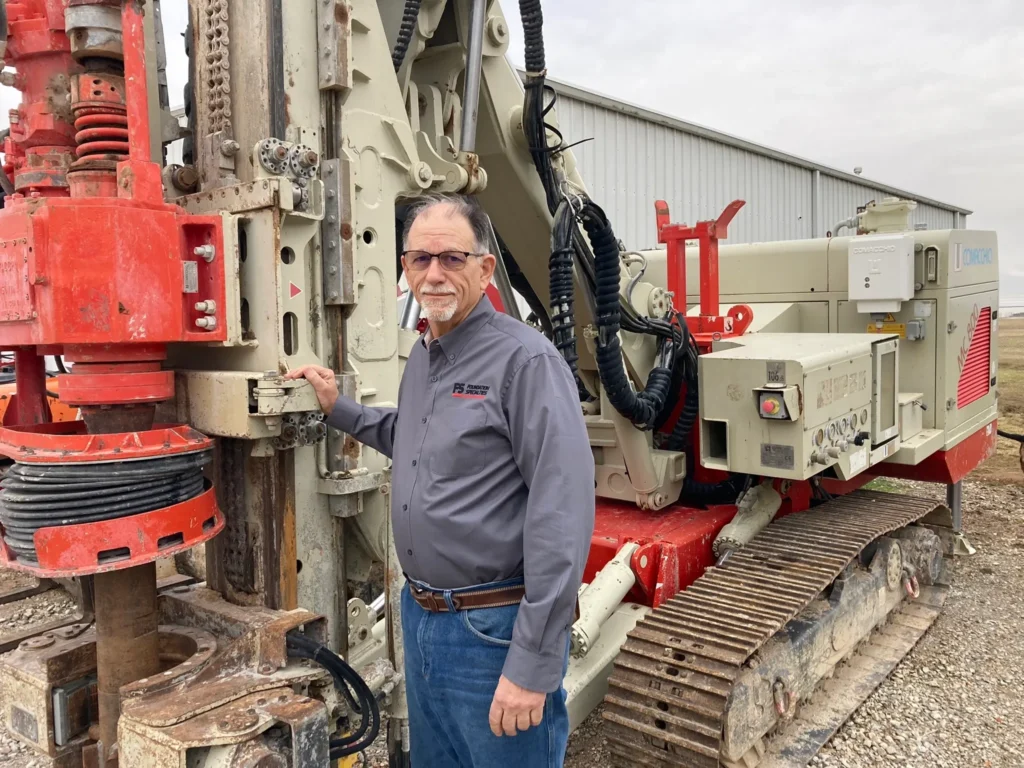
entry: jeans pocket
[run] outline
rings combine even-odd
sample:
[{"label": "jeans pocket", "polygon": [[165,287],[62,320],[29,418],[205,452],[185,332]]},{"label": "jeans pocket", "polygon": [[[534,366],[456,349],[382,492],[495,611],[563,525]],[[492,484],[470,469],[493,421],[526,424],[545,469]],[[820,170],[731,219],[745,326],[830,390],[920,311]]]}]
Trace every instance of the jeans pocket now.
[{"label": "jeans pocket", "polygon": [[511,644],[514,625],[519,605],[474,609],[462,611],[462,620],[469,632],[477,638],[491,645],[508,648]]}]

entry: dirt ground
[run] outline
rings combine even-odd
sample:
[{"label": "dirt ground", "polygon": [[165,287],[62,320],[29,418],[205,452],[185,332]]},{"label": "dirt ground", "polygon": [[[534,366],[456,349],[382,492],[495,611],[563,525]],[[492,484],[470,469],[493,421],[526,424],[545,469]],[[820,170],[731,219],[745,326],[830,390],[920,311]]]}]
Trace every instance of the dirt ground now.
[{"label": "dirt ground", "polygon": [[[907,658],[811,763],[818,768],[961,768],[1019,768],[1024,765],[1024,686],[1019,669],[1024,655],[1024,503],[1024,485],[1017,443],[1000,439],[997,455],[978,470],[964,488],[965,531],[978,551],[975,556],[955,561],[953,588],[942,615]],[[1000,320],[999,404],[1001,430],[1024,434],[1024,318]],[[74,613],[74,602],[60,589],[0,607],[0,637]],[[600,709],[571,735],[565,768],[596,768],[610,764],[601,734]],[[22,745],[0,728],[0,764],[7,768],[43,768]],[[944,497],[942,487],[888,482],[884,489]],[[386,751],[379,742],[366,756],[363,766],[387,767]],[[0,594],[26,581],[17,574],[0,571]]]}]

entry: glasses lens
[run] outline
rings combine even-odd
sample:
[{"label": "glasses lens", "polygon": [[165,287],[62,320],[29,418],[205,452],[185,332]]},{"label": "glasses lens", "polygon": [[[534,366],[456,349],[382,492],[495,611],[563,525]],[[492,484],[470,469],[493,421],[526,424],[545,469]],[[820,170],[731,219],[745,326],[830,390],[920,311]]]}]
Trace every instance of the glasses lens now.
[{"label": "glasses lens", "polygon": [[421,251],[410,251],[406,253],[406,264],[408,268],[414,271],[422,271],[428,268],[432,258],[431,254]]},{"label": "glasses lens", "polygon": [[467,259],[466,254],[455,252],[446,252],[439,255],[439,259],[443,268],[450,271],[457,271],[462,269],[466,265]]}]

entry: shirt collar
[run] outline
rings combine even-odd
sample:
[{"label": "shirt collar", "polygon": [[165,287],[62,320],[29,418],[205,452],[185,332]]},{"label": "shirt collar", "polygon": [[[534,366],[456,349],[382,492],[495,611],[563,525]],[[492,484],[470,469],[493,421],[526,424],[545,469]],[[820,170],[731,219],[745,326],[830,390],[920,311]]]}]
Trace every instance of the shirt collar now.
[{"label": "shirt collar", "polygon": [[[484,294],[468,316],[457,326],[436,340],[441,349],[450,361],[454,362],[462,352],[470,339],[480,327],[487,323],[496,312],[488,297]],[[427,348],[432,341],[429,326],[427,330],[421,337],[421,343]]]}]

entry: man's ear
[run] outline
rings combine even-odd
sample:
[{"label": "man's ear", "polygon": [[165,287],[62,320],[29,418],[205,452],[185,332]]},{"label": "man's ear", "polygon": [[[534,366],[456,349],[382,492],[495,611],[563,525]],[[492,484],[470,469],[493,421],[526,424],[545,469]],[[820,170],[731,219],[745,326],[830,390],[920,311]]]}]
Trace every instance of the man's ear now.
[{"label": "man's ear", "polygon": [[481,257],[481,284],[483,291],[489,285],[496,269],[496,257],[492,254],[488,253]]}]

